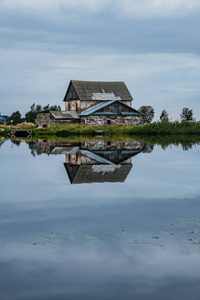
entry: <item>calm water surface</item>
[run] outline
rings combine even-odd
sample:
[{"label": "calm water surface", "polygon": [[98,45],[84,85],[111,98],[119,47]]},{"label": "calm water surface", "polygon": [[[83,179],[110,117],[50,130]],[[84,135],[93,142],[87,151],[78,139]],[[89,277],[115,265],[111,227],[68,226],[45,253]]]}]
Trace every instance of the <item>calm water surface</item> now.
[{"label": "calm water surface", "polygon": [[0,182],[0,300],[21,299],[88,299],[153,299],[200,300],[200,171],[200,145],[186,151],[179,147],[171,146],[164,150],[159,146],[150,147],[142,143],[133,142],[127,143],[99,142],[65,143],[52,143],[41,141],[37,144],[22,142],[18,145],[8,141],[0,144],[1,177]]}]

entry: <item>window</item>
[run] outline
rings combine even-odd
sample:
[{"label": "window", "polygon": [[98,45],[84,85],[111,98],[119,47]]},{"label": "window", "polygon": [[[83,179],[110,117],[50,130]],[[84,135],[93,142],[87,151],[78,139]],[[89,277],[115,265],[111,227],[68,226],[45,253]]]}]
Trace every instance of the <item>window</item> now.
[{"label": "window", "polygon": [[112,105],[114,106],[110,106],[110,112],[113,112],[114,114],[118,114],[122,112],[122,106],[116,105]]},{"label": "window", "polygon": [[70,102],[68,105],[68,109],[70,112]]},{"label": "window", "polygon": [[79,110],[78,105],[76,102],[76,112],[78,113]]}]

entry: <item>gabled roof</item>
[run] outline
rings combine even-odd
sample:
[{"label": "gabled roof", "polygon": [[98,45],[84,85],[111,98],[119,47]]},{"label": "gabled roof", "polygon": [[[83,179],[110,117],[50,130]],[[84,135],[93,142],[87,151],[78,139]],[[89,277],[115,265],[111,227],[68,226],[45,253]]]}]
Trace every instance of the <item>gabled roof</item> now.
[{"label": "gabled roof", "polygon": [[[145,115],[129,106],[118,100],[113,100],[111,101],[105,101],[87,109],[81,112],[80,116],[85,116],[93,114],[97,114],[98,111],[105,107],[115,103],[116,102],[118,102],[127,107],[130,109],[131,109],[132,112],[127,112],[124,114],[129,115],[141,116]],[[114,115],[114,113],[112,112],[99,112],[99,114],[106,115]],[[123,111],[122,114],[123,116]]]},{"label": "gabled roof", "polygon": [[61,119],[79,119],[79,117],[75,111],[50,111],[50,113],[54,118],[58,120]]},{"label": "gabled roof", "polygon": [[116,99],[117,100],[123,100],[132,101],[133,99],[129,91],[124,82],[113,82],[81,81],[71,80],[65,96],[64,101],[66,101],[66,97],[70,88],[70,87],[72,83],[74,87],[76,92],[77,93],[80,100],[90,100],[107,101]]}]

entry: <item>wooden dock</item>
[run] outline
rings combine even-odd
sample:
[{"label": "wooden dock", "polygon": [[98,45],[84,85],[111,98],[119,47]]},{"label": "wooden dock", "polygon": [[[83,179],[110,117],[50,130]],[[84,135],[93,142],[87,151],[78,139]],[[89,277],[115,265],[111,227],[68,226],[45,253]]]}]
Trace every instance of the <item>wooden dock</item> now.
[{"label": "wooden dock", "polygon": [[11,138],[23,137],[30,138],[32,137],[32,130],[23,130],[13,129],[15,130],[11,130],[10,133]]}]

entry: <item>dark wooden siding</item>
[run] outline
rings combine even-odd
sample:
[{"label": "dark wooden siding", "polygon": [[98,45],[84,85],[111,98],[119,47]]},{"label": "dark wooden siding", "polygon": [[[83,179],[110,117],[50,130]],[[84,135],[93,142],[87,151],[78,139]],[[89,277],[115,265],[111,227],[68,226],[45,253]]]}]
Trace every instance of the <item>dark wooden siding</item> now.
[{"label": "dark wooden siding", "polygon": [[132,109],[122,104],[118,103],[114,103],[113,105],[109,105],[98,111],[101,112],[111,112],[115,113],[126,112],[132,112]]},{"label": "dark wooden siding", "polygon": [[79,100],[78,94],[77,94],[73,85],[72,83],[70,86],[67,94],[65,100]]}]

